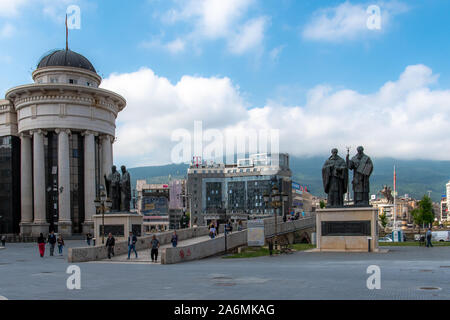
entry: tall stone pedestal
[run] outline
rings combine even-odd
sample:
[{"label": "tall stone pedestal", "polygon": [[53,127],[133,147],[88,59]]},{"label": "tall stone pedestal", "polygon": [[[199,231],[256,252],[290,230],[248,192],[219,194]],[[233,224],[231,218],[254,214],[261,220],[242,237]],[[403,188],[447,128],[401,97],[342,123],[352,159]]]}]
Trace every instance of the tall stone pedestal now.
[{"label": "tall stone pedestal", "polygon": [[26,236],[31,236],[32,234],[32,225],[34,225],[30,222],[25,222],[27,223],[21,222],[20,225],[20,234]]},{"label": "tall stone pedestal", "polygon": [[343,208],[331,208],[316,210],[317,249],[319,251],[357,252],[378,252],[378,222],[377,209],[370,207],[347,207]]},{"label": "tall stone pedestal", "polygon": [[[116,212],[112,213],[104,213],[105,237],[105,241],[108,234],[110,231],[117,241],[127,239],[129,232],[131,231],[137,236],[141,236],[143,233],[142,227],[143,225],[143,216],[138,214],[134,214],[129,212]],[[102,234],[102,223],[103,219],[101,214],[93,215],[94,227],[94,235],[96,239],[96,244],[101,244]]]},{"label": "tall stone pedestal", "polygon": [[64,237],[65,236],[71,236],[72,234],[72,222],[70,221],[59,221],[58,224],[58,234],[60,234]]},{"label": "tall stone pedestal", "polygon": [[94,223],[91,219],[91,221],[87,221],[83,223],[82,224],[82,231],[84,235],[88,234],[89,232],[92,236],[94,233]]},{"label": "tall stone pedestal", "polygon": [[49,228],[50,224],[48,223],[32,223],[31,226],[32,235],[33,237],[37,237],[41,234],[39,233],[43,233],[44,237],[49,234]]}]

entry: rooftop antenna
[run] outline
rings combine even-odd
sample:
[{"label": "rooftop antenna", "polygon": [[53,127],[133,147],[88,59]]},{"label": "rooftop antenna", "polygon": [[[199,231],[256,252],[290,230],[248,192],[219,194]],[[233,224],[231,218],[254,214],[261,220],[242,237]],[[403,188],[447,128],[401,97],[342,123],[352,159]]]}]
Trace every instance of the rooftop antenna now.
[{"label": "rooftop antenna", "polygon": [[68,31],[67,14],[66,15],[65,21],[66,33],[66,51],[68,51]]}]

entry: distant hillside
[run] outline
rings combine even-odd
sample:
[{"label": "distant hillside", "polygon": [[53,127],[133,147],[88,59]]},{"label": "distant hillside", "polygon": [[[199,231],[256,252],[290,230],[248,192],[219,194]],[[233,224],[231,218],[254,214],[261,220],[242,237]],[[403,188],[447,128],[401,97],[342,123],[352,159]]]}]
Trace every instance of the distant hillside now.
[{"label": "distant hillside", "polygon": [[[371,177],[371,194],[374,194],[381,189],[384,184],[392,186],[393,182],[393,166],[396,165],[397,171],[397,183],[399,195],[408,194],[415,198],[420,198],[430,190],[433,201],[438,201],[445,192],[445,185],[450,179],[450,161],[414,160],[399,160],[388,158],[373,158],[374,166],[374,171]],[[318,195],[323,195],[321,176],[321,169],[326,157],[317,157],[305,158],[291,157],[290,162],[290,166],[293,173],[293,180],[303,185],[307,186],[311,193]],[[132,180],[132,185],[135,186],[138,179],[146,179],[150,183],[166,183],[170,174],[173,179],[185,178],[188,165],[184,164],[169,164],[171,165],[142,167],[133,168],[129,169]]]}]

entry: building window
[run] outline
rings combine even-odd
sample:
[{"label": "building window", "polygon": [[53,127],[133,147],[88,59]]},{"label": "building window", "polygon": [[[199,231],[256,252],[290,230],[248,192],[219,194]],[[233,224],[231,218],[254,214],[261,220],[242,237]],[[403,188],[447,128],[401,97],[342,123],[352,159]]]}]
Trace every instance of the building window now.
[{"label": "building window", "polygon": [[77,80],[73,79],[69,79],[69,83],[72,84],[77,84],[78,83]]},{"label": "building window", "polygon": [[58,78],[56,77],[51,77],[50,79],[50,83],[58,83]]}]

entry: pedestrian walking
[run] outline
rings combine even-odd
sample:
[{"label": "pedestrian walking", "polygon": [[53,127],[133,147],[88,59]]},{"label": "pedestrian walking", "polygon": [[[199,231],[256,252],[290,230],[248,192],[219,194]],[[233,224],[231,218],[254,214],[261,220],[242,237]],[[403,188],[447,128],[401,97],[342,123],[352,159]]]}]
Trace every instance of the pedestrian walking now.
[{"label": "pedestrian walking", "polygon": [[215,225],[216,233],[216,237],[219,233],[219,221],[216,220]]},{"label": "pedestrian walking", "polygon": [[160,242],[159,241],[156,237],[156,235],[154,235],[152,236],[151,245],[151,256],[152,262],[157,262],[158,254],[158,250],[160,246]]},{"label": "pedestrian walking", "polygon": [[40,235],[37,240],[40,255],[43,259],[44,256],[45,250],[45,239],[42,232]]},{"label": "pedestrian walking", "polygon": [[176,231],[174,231],[171,239],[172,246],[175,248],[177,246],[178,240],[178,234],[177,236]]},{"label": "pedestrian walking", "polygon": [[137,237],[130,231],[129,233],[128,240],[128,258],[126,259],[130,259],[130,255],[132,250],[134,251],[136,259],[137,257],[138,259],[138,255],[136,250],[135,245],[137,241]]},{"label": "pedestrian walking", "polygon": [[273,243],[272,239],[270,239],[268,244],[269,252],[269,253],[271,257],[273,253]]},{"label": "pedestrian walking", "polygon": [[426,238],[427,242],[426,246],[429,247],[433,247],[431,240],[432,238],[432,233],[431,228],[429,228],[426,233]]},{"label": "pedestrian walking", "polygon": [[86,234],[86,240],[89,247],[91,242],[92,237],[93,236],[89,233]]},{"label": "pedestrian walking", "polygon": [[109,233],[108,236],[106,243],[107,250],[108,254],[108,258],[111,259],[111,255],[114,256],[114,253],[115,239],[112,235],[112,233]]},{"label": "pedestrian walking", "polygon": [[1,242],[3,247],[5,247],[6,239],[6,235],[2,235],[1,238]]},{"label": "pedestrian walking", "polygon": [[50,246],[50,256],[53,256],[54,254],[55,245],[57,241],[56,236],[54,233],[53,229],[50,234],[48,236],[48,242]]},{"label": "pedestrian walking", "polygon": [[237,227],[238,231],[242,231],[243,229],[242,220],[239,220],[238,222],[238,226]]},{"label": "pedestrian walking", "polygon": [[58,245],[58,249],[59,255],[63,255],[63,248],[65,244],[64,245],[64,241],[63,238],[61,234],[58,235],[57,243]]},{"label": "pedestrian walking", "polygon": [[210,227],[210,230],[209,235],[211,239],[214,239],[217,234],[217,231],[214,224],[212,223]]},{"label": "pedestrian walking", "polygon": [[227,234],[232,232],[232,228],[233,229],[231,220],[229,220],[225,226],[225,233]]}]

